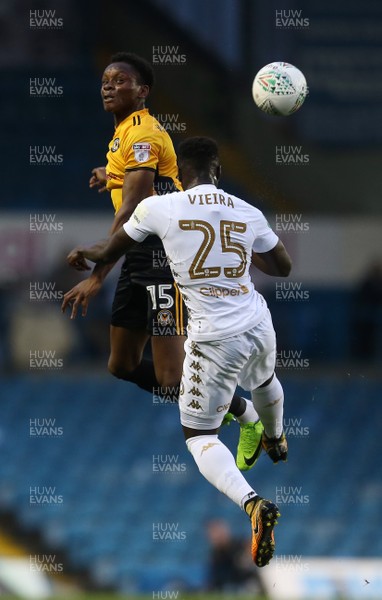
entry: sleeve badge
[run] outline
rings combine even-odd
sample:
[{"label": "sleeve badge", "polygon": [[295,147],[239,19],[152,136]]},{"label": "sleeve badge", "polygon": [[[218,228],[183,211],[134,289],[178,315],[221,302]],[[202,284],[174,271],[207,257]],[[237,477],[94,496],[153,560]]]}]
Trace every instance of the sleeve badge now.
[{"label": "sleeve badge", "polygon": [[135,160],[139,163],[143,163],[147,161],[148,160],[150,156],[151,144],[147,143],[136,143],[131,147],[134,151]]}]

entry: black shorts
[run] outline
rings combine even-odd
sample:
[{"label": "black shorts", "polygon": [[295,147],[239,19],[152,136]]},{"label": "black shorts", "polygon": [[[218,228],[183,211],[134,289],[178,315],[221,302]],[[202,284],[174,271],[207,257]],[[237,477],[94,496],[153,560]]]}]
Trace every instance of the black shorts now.
[{"label": "black shorts", "polygon": [[112,307],[111,325],[132,330],[145,330],[152,336],[163,336],[186,335],[187,315],[185,306],[180,292],[175,282],[167,279],[162,282],[156,281],[152,283],[133,283],[126,265],[124,262],[117,285]]}]

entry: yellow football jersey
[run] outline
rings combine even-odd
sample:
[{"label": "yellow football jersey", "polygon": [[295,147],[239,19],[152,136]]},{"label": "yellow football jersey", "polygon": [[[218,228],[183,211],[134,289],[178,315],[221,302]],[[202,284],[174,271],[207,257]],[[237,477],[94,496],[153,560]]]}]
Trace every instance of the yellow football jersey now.
[{"label": "yellow football jersey", "polygon": [[153,193],[166,193],[182,189],[177,177],[178,172],[175,151],[170,137],[166,131],[154,117],[150,115],[148,109],[144,108],[131,114],[116,127],[114,136],[109,145],[106,170],[107,178],[107,189],[111,191],[111,197],[116,213],[120,209],[122,202],[122,189],[125,173],[129,171],[140,169],[148,169],[155,172]]}]

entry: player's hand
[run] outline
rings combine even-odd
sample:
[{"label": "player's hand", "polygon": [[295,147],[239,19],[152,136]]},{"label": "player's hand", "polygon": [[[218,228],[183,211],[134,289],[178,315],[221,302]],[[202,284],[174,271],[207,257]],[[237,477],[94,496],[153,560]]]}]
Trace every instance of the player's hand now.
[{"label": "player's hand", "polygon": [[106,167],[97,167],[92,170],[92,176],[89,181],[89,188],[99,187],[98,192],[100,193],[106,191],[106,185],[107,181],[106,172]]},{"label": "player's hand", "polygon": [[98,292],[102,285],[102,283],[97,279],[90,276],[89,278],[80,282],[65,294],[61,307],[62,312],[64,313],[67,307],[71,307],[70,319],[75,319],[77,315],[79,307],[81,307],[81,314],[84,318],[87,313],[88,305],[91,297],[95,296]]},{"label": "player's hand", "polygon": [[81,247],[77,247],[71,251],[67,257],[67,261],[69,265],[79,271],[90,270],[90,267],[86,261],[83,255],[83,250]]}]

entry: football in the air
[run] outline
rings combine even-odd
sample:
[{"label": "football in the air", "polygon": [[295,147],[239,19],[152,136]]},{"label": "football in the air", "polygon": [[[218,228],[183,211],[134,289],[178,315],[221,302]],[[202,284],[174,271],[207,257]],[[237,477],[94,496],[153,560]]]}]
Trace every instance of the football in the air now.
[{"label": "football in the air", "polygon": [[287,116],[296,112],[303,104],[308,92],[306,80],[302,72],[294,66],[285,62],[273,62],[263,67],[256,75],[252,87],[252,95],[257,106],[264,112],[270,115],[281,116]]}]

